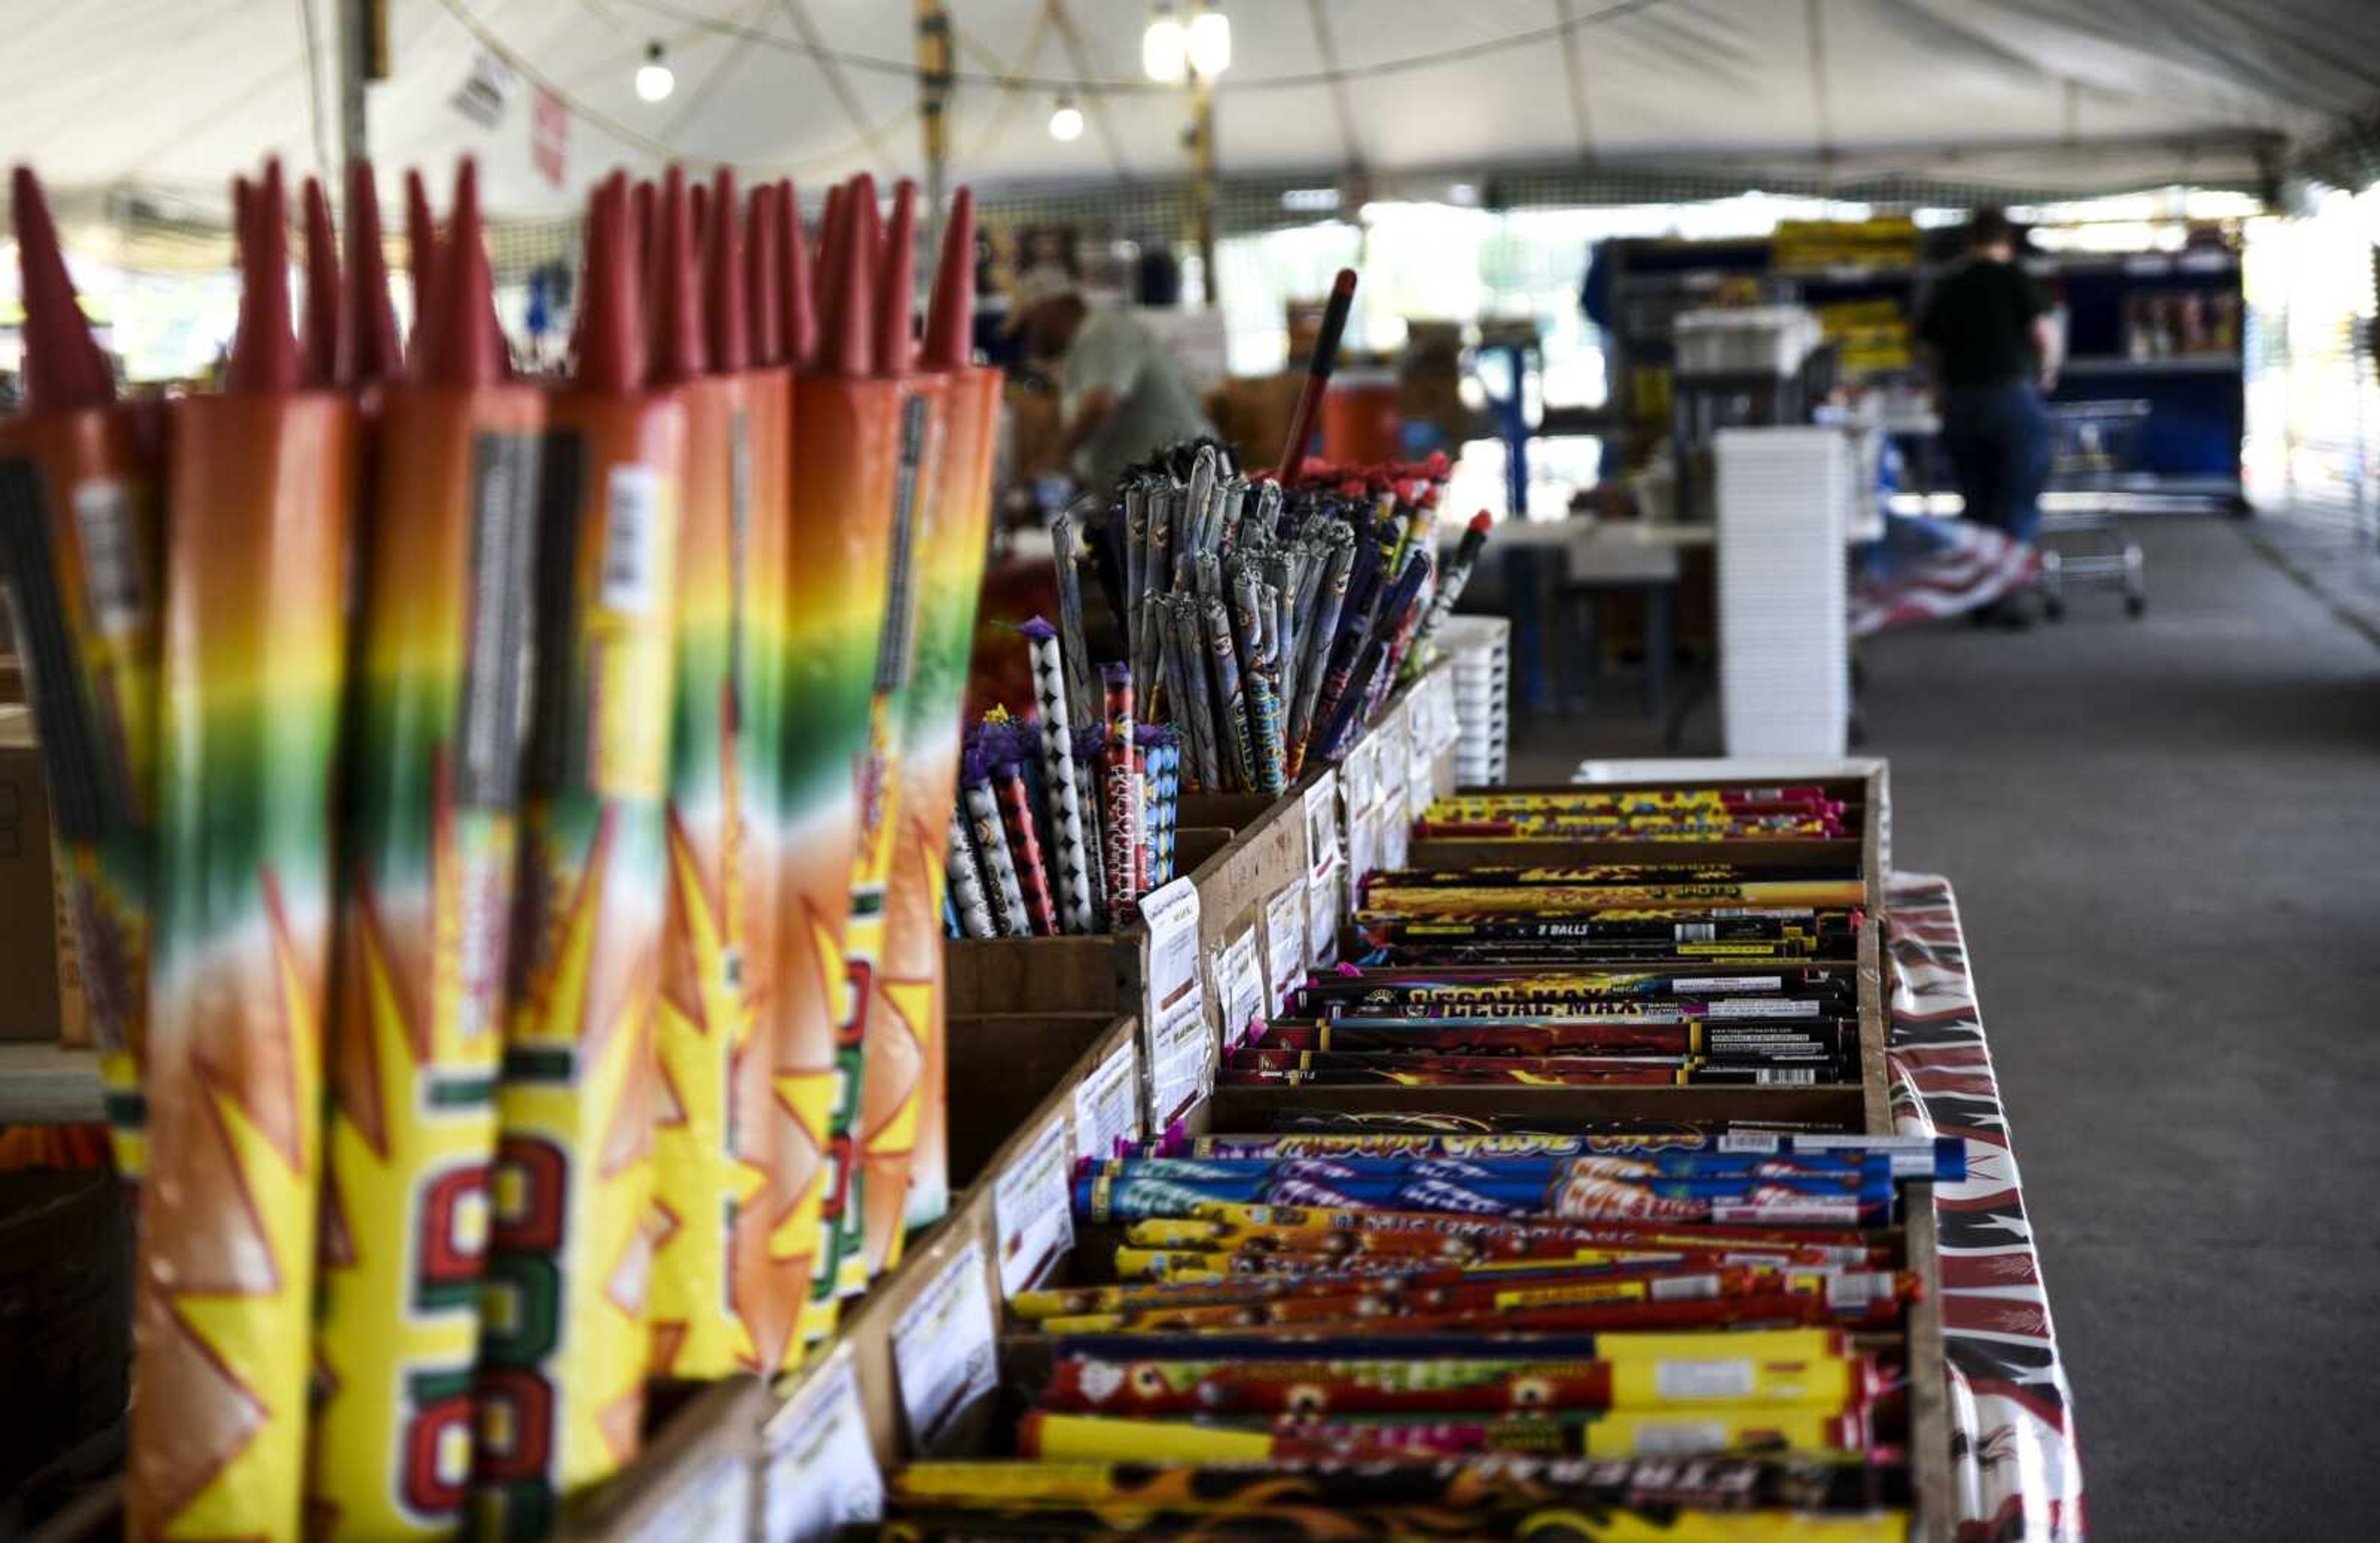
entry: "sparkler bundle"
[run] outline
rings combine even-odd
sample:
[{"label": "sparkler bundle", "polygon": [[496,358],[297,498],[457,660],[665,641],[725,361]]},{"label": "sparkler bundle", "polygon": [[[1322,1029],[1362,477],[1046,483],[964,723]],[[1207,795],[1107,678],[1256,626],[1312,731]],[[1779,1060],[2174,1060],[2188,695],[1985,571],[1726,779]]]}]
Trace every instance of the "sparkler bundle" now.
[{"label": "sparkler bundle", "polygon": [[814,265],[790,187],[602,184],[592,202],[571,379],[515,380],[497,324],[469,164],[442,233],[417,179],[407,204],[418,325],[399,347],[369,167],[346,188],[346,272],[322,190],[306,187],[303,308],[291,306],[280,170],[234,189],[245,296],[224,391],[156,405],[117,404],[30,172],[13,188],[26,294],[28,413],[0,426],[0,550],[30,671],[79,958],[103,1055],[117,1167],[141,1189],[128,1524],[135,1536],[417,1537],[549,1534],[566,1497],[620,1468],[637,1451],[646,1380],[784,1370],[943,1197],[938,1045],[943,817],[956,775],[959,691],[982,546],[998,376],[966,364],[972,206],[953,205],[923,353],[910,340],[912,189],[881,231],[872,185],[840,189]]}]

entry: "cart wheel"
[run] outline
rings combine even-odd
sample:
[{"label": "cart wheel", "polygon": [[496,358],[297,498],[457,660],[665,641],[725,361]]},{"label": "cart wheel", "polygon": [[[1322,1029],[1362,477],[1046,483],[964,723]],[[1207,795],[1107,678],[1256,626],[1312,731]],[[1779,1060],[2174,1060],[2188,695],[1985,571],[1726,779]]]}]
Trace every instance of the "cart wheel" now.
[{"label": "cart wheel", "polygon": [[2143,594],[2128,594],[2125,599],[2125,605],[2128,615],[2134,619],[2140,618],[2144,613],[2147,600]]}]

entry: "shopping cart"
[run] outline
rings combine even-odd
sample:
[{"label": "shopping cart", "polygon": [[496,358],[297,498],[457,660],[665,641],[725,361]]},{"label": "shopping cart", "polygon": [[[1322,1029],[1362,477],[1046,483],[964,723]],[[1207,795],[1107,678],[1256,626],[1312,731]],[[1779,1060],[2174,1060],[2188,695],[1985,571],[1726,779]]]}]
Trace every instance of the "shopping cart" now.
[{"label": "shopping cart", "polygon": [[2137,464],[2142,431],[2152,407],[2144,399],[2109,399],[2049,405],[2052,439],[2051,492],[2064,495],[2054,511],[2045,511],[2039,528],[2042,569],[2038,584],[2046,614],[2052,621],[2063,619],[2069,589],[2086,587],[2119,589],[2129,615],[2139,617],[2147,604],[2143,549],[2128,536],[2116,513],[2115,491]]}]

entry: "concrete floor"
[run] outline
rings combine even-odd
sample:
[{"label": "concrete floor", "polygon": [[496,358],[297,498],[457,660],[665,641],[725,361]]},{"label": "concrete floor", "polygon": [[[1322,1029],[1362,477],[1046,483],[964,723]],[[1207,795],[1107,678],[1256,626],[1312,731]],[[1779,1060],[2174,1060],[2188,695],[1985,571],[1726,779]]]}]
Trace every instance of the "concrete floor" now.
[{"label": "concrete floor", "polygon": [[[2077,1412],[2093,1536],[2116,1540],[2192,1537],[2369,1538],[2380,1512],[2372,1368],[2380,1363],[2380,647],[2325,594],[2335,578],[2379,591],[2367,574],[2332,573],[2313,588],[2272,560],[2274,526],[2168,519],[2135,528],[2148,551],[2149,614],[2128,622],[2112,595],[2078,596],[2064,625],[2015,637],[1956,625],[1885,636],[1866,648],[1866,750],[1891,757],[1897,866],[1947,874],[1956,886]],[[1516,747],[1514,779],[1558,777],[1583,754],[1646,754],[1621,683],[1605,691],[1608,717],[1530,726]]]}]

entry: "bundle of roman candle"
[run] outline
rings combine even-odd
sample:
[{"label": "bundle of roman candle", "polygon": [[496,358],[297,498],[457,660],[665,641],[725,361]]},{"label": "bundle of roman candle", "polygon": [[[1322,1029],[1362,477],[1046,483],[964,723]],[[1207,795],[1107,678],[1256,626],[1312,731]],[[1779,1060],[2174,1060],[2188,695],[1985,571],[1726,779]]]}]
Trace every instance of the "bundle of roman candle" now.
[{"label": "bundle of roman candle", "polygon": [[[1394,681],[1422,613],[1434,558],[1421,499],[1360,482],[1283,484],[1241,477],[1222,445],[1199,442],[1175,446],[1125,475],[1109,505],[1076,504],[1053,528],[1060,605],[1055,642],[1069,725],[1105,722],[1118,686],[1095,676],[1088,650],[1094,625],[1121,646],[1121,684],[1143,721],[1171,723],[1182,735],[1184,790],[1280,795],[1308,763],[1334,761]],[[1105,602],[1097,612],[1086,607],[1086,589]]]},{"label": "bundle of roman candle", "polygon": [[[1130,723],[1128,703],[1097,737],[1076,747],[1068,735],[1061,709],[1027,723],[997,708],[969,732],[948,839],[949,901],[944,923],[949,937],[978,939],[1099,933],[1130,919],[1132,903],[1174,877],[1173,832],[1177,825],[1182,761],[1179,736],[1170,726]],[[1038,619],[1025,629],[1038,647],[1047,629]],[[1094,895],[1116,897],[1121,910],[1099,904]]]},{"label": "bundle of roman candle", "polygon": [[[128,1505],[136,1536],[437,1537],[548,1534],[565,1500],[635,1453],[646,1381],[783,1370],[832,1325],[838,1302],[944,1203],[936,1034],[943,818],[958,755],[959,687],[987,510],[997,376],[965,362],[972,214],[954,206],[925,351],[908,338],[913,192],[901,191],[888,240],[869,185],[839,189],[816,265],[789,187],[601,186],[591,207],[570,380],[513,379],[468,164],[443,231],[417,178],[407,203],[417,325],[399,347],[370,168],[347,187],[345,274],[327,196],[305,189],[302,305],[292,305],[280,171],[234,188],[245,295],[223,392],[118,406],[31,174],[18,171],[12,201],[25,275],[28,412],[0,425],[0,560],[30,666],[77,949],[101,1042],[118,1169],[142,1190]],[[929,1011],[893,1015],[870,1005],[905,984]]]}]

